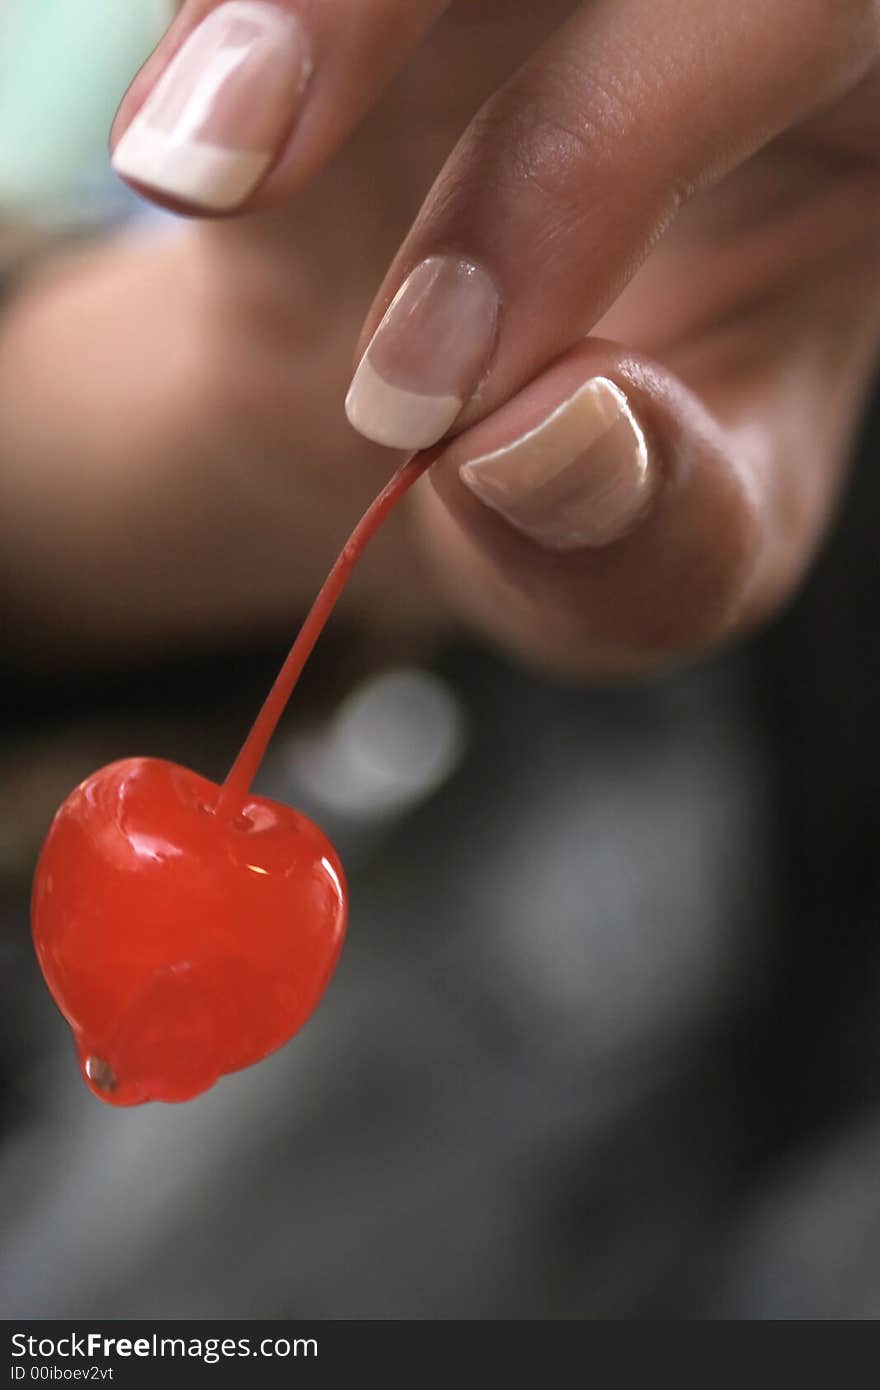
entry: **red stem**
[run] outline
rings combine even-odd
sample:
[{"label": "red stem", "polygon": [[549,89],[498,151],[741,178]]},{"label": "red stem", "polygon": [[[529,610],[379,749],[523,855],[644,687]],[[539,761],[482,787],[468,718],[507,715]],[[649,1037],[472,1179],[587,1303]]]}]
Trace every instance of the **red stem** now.
[{"label": "red stem", "polygon": [[438,447],[416,454],[401,466],[369,507],[349,537],[318,594],[279,673],[223,785],[216,806],[216,815],[232,818],[240,814],[270,741],[306,663],[322,631],[366,546],[392,510],[416,481],[430,466],[442,450]]}]

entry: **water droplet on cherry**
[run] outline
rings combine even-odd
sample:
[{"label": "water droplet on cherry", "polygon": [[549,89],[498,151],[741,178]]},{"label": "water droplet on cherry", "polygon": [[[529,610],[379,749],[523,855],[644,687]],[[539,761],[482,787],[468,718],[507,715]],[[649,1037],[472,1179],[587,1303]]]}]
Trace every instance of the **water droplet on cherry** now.
[{"label": "water droplet on cherry", "polygon": [[84,1070],[87,1080],[100,1091],[112,1092],[116,1089],[117,1083],[115,1075],[106,1062],[99,1058],[90,1055],[85,1061]]}]

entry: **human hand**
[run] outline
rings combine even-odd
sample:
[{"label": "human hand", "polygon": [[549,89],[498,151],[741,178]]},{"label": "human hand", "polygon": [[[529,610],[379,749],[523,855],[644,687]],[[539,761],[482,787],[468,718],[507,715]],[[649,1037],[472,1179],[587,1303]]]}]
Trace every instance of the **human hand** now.
[{"label": "human hand", "polygon": [[[454,440],[419,500],[415,523],[456,611],[532,656],[581,672],[629,669],[718,641],[775,608],[801,577],[827,518],[876,346],[880,277],[877,136],[880,125],[876,10],[867,0],[750,0],[731,15],[691,0],[592,0],[540,46],[533,26],[527,59],[478,112],[442,171],[368,314],[348,414],[363,431],[389,445],[411,449],[453,430]],[[177,207],[266,213],[214,231],[212,244],[261,268],[283,245],[303,204],[290,201],[319,171],[445,5],[396,1],[222,5],[191,0],[124,101],[114,132],[117,165],[150,186]],[[215,35],[195,66],[186,46],[175,67],[185,86],[150,99],[158,77],[207,13]],[[469,22],[500,25],[518,7],[461,5],[444,33],[461,44]],[[415,182],[402,172],[398,205],[367,221],[372,259]],[[369,143],[357,150],[363,177],[390,180]],[[209,101],[191,91],[205,64],[215,74]],[[230,65],[227,23],[233,18],[240,47]],[[427,126],[427,118],[409,92],[409,121]],[[373,338],[385,308],[412,272],[413,277]],[[174,111],[184,120],[169,142]],[[508,447],[526,432],[531,446]],[[552,414],[553,428],[532,434]]]}]

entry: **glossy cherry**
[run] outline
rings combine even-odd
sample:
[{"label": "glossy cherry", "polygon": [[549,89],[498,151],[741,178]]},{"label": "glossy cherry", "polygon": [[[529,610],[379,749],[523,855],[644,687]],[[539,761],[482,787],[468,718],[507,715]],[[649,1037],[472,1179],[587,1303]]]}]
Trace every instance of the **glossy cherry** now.
[{"label": "glossy cherry", "polygon": [[319,1001],[339,957],[346,925],[346,897],[342,870],[332,846],[318,827],[294,810],[260,798],[248,799],[236,819],[218,822],[215,810],[221,788],[187,769],[151,758],[118,762],[89,777],[65,802],[54,821],[37,869],[33,907],[38,958],[52,993],[73,1031],[83,1073],[92,1091],[114,1104],[128,1105],[147,1100],[181,1101],[207,1089],[222,1074],[248,1066],[282,1045],[300,1028]]},{"label": "glossy cherry", "polygon": [[347,912],[344,873],[334,850],[320,828],[295,810],[249,793],[249,788],[295,683],[360,554],[387,514],[436,456],[436,449],[404,464],[369,508],[334,565],[223,787],[185,768],[156,759],[134,758],[115,763],[91,775],[67,798],[53,821],[37,866],[32,903],[33,932],[38,959],[52,995],[72,1029],[85,1079],[95,1095],[114,1105],[186,1100],[209,1088],[221,1075],[251,1065],[284,1044],[310,1016],[329,982],[344,940]]}]

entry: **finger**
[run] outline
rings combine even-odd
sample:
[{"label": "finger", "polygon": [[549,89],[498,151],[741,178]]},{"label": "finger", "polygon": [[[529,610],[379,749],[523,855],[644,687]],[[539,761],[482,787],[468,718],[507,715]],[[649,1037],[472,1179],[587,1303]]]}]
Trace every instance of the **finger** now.
[{"label": "finger", "polygon": [[447,6],[450,0],[189,0],[123,99],[111,136],[114,169],[139,190],[167,205],[200,213],[228,213],[246,205],[265,206],[290,193],[323,164],[370,107],[410,51]]},{"label": "finger", "polygon": [[800,439],[785,438],[793,412],[782,385],[763,395],[758,412],[741,406],[736,427],[720,424],[688,389],[658,365],[598,339],[574,348],[491,416],[455,437],[429,475],[443,505],[429,499],[422,516],[446,586],[470,620],[533,658],[581,675],[630,671],[722,641],[776,605],[801,575],[828,506],[830,482],[823,496],[804,497],[830,470],[811,467],[808,422]]},{"label": "finger", "polygon": [[779,133],[856,82],[877,53],[876,6],[868,0],[747,1],[723,10],[698,0],[596,0],[585,5],[484,107],[447,163],[389,273],[364,329],[364,350],[346,402],[350,422],[370,439],[398,448],[427,447],[450,429],[485,415],[593,326],[637,268],[689,193],[718,178]]}]

